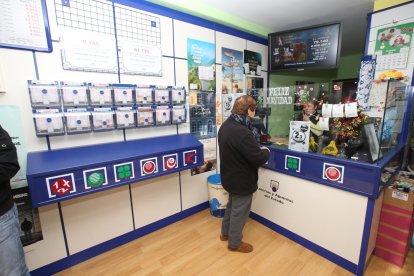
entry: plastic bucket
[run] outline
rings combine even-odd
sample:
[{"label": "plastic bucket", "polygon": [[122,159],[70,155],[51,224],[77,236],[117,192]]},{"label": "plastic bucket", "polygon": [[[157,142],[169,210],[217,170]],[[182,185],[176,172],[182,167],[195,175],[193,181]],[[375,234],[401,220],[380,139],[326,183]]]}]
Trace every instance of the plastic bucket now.
[{"label": "plastic bucket", "polygon": [[226,206],[228,202],[228,192],[222,187],[220,174],[214,174],[212,175],[211,175],[207,178],[208,184],[209,203],[210,207],[210,212],[213,216],[221,218],[224,217]]}]

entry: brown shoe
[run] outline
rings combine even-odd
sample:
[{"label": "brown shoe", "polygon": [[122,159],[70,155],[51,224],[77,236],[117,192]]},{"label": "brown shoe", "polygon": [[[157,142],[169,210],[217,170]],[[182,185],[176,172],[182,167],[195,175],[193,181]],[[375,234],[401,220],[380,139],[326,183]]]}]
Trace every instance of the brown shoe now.
[{"label": "brown shoe", "polygon": [[252,245],[248,243],[242,242],[238,248],[233,248],[229,247],[227,248],[231,251],[245,253],[249,253],[253,251],[253,247]]},{"label": "brown shoe", "polygon": [[221,234],[220,236],[220,240],[223,241],[228,241],[228,235]]},{"label": "brown shoe", "polygon": [[[223,241],[228,241],[228,235],[221,234],[220,236],[220,240]],[[240,237],[243,238],[243,235]]]}]

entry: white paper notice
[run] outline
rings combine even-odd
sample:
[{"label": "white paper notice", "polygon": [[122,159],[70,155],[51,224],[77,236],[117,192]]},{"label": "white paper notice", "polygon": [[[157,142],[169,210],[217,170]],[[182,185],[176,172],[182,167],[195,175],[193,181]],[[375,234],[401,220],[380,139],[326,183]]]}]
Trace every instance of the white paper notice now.
[{"label": "white paper notice", "polygon": [[213,66],[200,66],[198,67],[199,79],[202,80],[214,80],[214,71]]},{"label": "white paper notice", "polygon": [[245,74],[249,74],[250,70],[249,72],[249,63],[244,63],[243,67],[244,65],[244,70]]},{"label": "white paper notice", "polygon": [[322,116],[326,118],[328,118],[332,117],[332,104],[323,104],[322,107]]},{"label": "white paper notice", "polygon": [[117,58],[116,54],[117,52],[115,38],[109,35],[88,32],[77,29],[73,30],[69,28],[65,28],[62,32],[63,36],[63,45],[62,50],[63,68],[70,70],[100,71],[107,72],[118,72]]},{"label": "white paper notice", "polygon": [[257,68],[256,75],[261,76],[261,71],[262,73],[261,66],[259,65],[257,65]]},{"label": "white paper notice", "polygon": [[322,131],[329,131],[329,118],[320,117],[319,120],[318,124]]},{"label": "white paper notice", "polygon": [[386,98],[388,86],[388,82],[383,81],[385,82],[374,82],[373,81],[371,90],[369,94],[368,105],[372,107],[384,107],[385,105]]},{"label": "white paper notice", "polygon": [[121,73],[132,73],[146,75],[151,75],[162,76],[162,56],[161,49],[157,46],[128,41],[122,41],[121,45],[122,45],[121,68]]},{"label": "white paper notice", "polygon": [[353,103],[346,103],[345,106],[345,117],[349,118],[356,117],[358,116],[357,109],[357,103],[355,102],[351,102]]},{"label": "white paper notice", "polygon": [[332,117],[344,117],[344,104],[334,104],[332,108]]}]

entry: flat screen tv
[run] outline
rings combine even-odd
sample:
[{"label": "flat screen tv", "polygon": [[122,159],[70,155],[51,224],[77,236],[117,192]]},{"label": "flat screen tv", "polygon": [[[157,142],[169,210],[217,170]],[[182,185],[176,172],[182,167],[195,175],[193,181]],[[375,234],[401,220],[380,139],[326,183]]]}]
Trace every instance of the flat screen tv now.
[{"label": "flat screen tv", "polygon": [[341,43],[341,23],[331,23],[327,24],[290,30],[272,33],[268,35],[270,66],[269,71],[297,70],[310,69],[324,69],[337,68],[339,60]]}]

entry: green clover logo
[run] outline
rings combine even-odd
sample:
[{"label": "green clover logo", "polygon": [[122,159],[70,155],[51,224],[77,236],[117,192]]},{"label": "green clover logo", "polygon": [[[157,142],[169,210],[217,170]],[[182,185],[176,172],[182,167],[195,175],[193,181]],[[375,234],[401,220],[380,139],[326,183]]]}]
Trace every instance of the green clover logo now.
[{"label": "green clover logo", "polygon": [[124,166],[119,166],[117,169],[117,174],[118,178],[126,178],[131,177],[132,173],[131,172],[131,166],[129,165],[122,165]]}]

